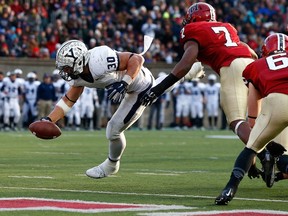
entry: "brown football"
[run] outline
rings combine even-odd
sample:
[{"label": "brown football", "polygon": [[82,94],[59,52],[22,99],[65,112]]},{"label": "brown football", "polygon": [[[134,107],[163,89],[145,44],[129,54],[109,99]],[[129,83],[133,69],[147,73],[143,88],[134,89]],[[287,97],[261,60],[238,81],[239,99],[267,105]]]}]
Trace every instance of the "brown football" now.
[{"label": "brown football", "polygon": [[53,139],[59,137],[61,134],[62,133],[60,128],[54,123],[49,121],[48,121],[39,120],[34,122],[29,125],[29,130],[37,137],[43,139]]}]

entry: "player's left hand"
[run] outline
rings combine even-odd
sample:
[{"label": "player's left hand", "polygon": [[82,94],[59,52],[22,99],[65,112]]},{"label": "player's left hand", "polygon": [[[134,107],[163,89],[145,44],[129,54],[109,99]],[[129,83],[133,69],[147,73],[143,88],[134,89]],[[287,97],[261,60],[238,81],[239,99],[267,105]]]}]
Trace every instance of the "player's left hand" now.
[{"label": "player's left hand", "polygon": [[120,81],[112,84],[106,87],[106,88],[108,91],[108,97],[112,102],[117,103],[122,101],[126,93],[128,88],[128,84],[124,81]]}]

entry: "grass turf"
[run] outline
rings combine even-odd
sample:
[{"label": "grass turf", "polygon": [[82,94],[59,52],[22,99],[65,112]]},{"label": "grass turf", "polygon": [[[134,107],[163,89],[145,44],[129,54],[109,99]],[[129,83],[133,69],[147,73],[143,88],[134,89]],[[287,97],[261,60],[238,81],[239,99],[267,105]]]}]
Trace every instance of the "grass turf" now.
[{"label": "grass turf", "polygon": [[[247,177],[242,181],[235,198],[228,206],[214,206],[214,199],[224,187],[230,175],[235,159],[244,146],[238,139],[234,138],[232,131],[175,131],[171,130],[157,131],[144,131],[130,130],[126,132],[127,146],[121,161],[120,172],[113,177],[95,180],[85,176],[85,170],[92,167],[107,159],[108,146],[104,130],[92,132],[84,131],[74,132],[66,131],[58,138],[54,140],[41,140],[34,137],[29,131],[0,133],[0,165],[1,169],[0,176],[1,180],[0,187],[1,198],[8,197],[33,197],[57,199],[121,203],[180,205],[196,208],[188,211],[228,210],[239,209],[279,210],[286,211],[288,199],[287,185],[286,181],[280,181],[271,188],[267,188],[261,178],[251,180]],[[0,215],[51,215],[51,211],[14,211],[12,212],[0,212]],[[79,215],[79,213],[53,211],[53,215]],[[138,212],[114,212],[113,215],[136,215]],[[224,135],[233,139],[213,138],[214,135]],[[111,213],[100,213],[96,215],[111,215]]]}]

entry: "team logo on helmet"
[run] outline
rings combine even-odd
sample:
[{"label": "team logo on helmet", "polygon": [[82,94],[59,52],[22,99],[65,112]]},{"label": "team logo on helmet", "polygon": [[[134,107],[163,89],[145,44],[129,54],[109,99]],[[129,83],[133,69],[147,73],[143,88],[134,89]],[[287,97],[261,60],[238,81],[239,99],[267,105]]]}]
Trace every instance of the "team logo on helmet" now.
[{"label": "team logo on helmet", "polygon": [[61,45],[61,46],[57,52],[56,57],[56,68],[59,69],[59,74],[63,79],[68,81],[72,79],[76,79],[80,76],[78,75],[83,72],[83,67],[88,63],[89,57],[90,56],[87,48],[83,42],[78,40],[70,40]]},{"label": "team logo on helmet", "polygon": [[189,23],[193,22],[206,21],[216,21],[216,15],[215,10],[211,5],[206,3],[200,2],[201,3],[196,3],[190,6],[188,9],[184,19],[183,20],[182,25],[184,26]]}]

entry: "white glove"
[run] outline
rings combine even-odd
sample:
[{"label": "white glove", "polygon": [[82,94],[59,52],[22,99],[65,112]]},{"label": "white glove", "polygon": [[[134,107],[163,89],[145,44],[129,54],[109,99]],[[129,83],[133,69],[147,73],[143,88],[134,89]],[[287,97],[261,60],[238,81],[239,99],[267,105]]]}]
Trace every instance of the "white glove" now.
[{"label": "white glove", "polygon": [[185,76],[184,79],[187,80],[191,80],[195,78],[197,78],[201,79],[205,77],[205,73],[204,68],[201,63],[202,62],[195,62],[192,66],[189,71]]}]

